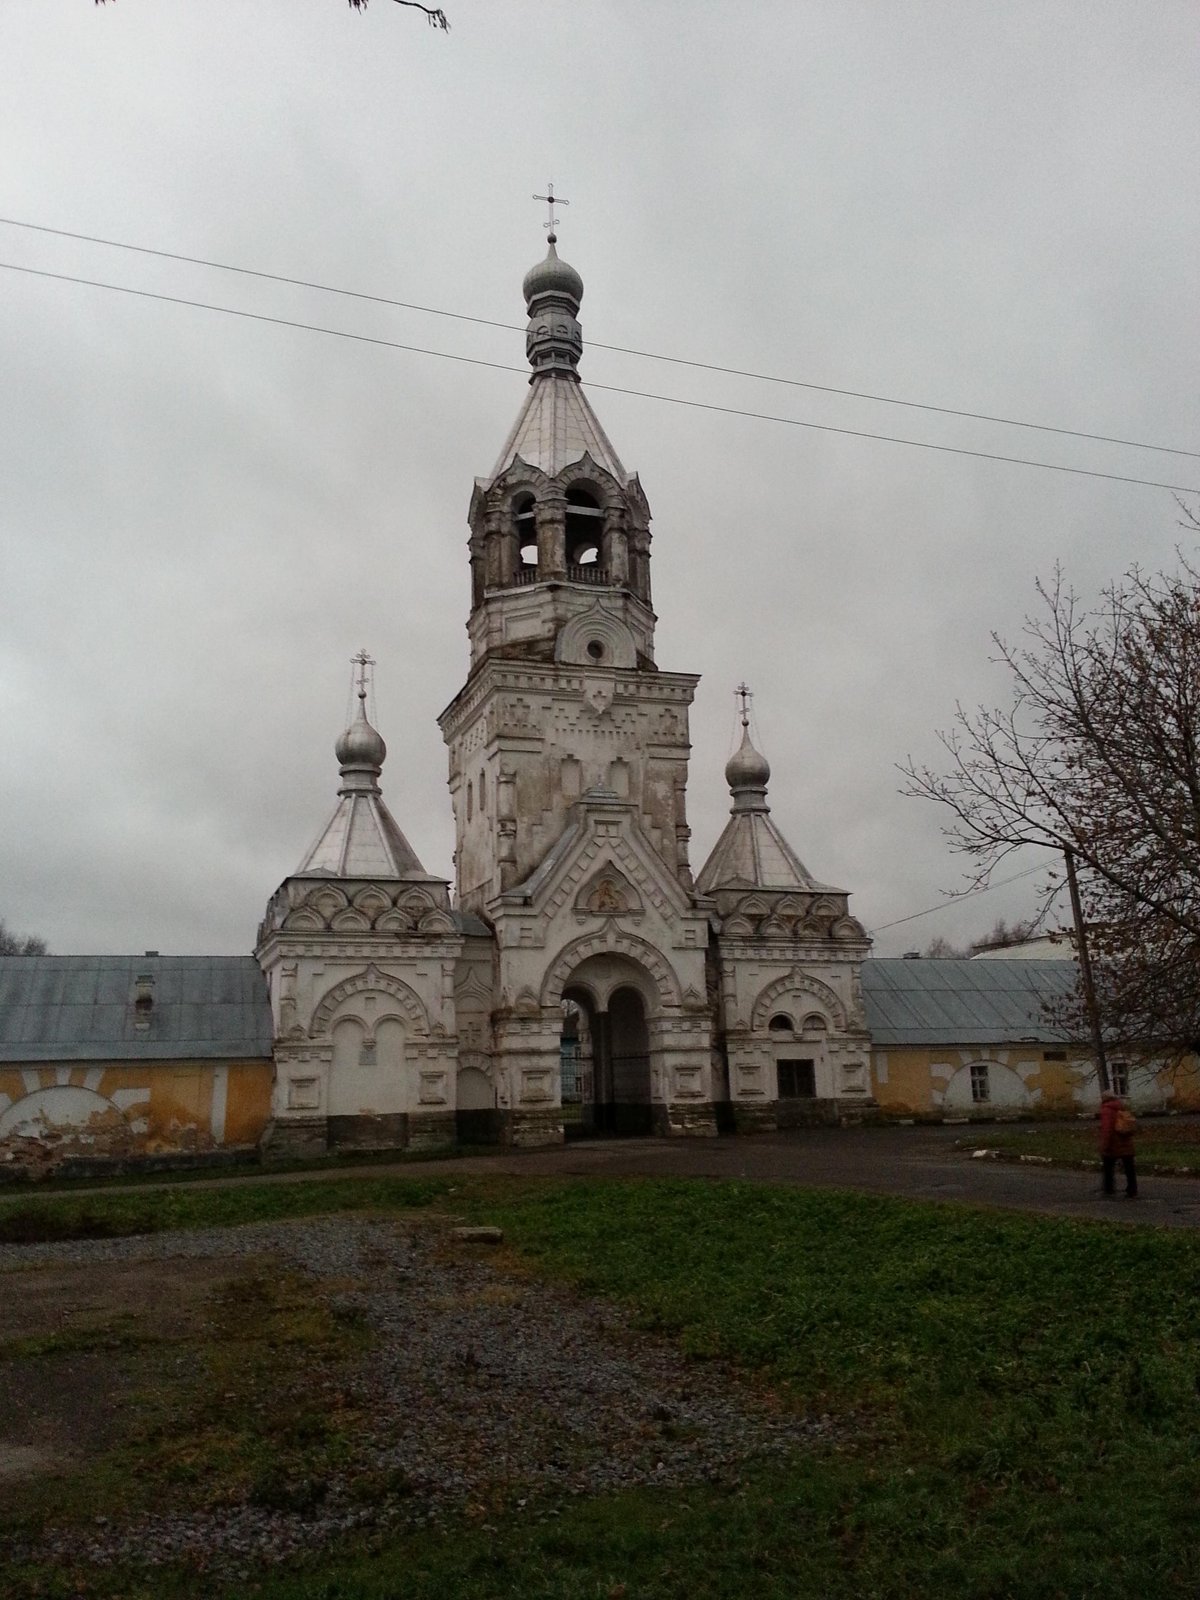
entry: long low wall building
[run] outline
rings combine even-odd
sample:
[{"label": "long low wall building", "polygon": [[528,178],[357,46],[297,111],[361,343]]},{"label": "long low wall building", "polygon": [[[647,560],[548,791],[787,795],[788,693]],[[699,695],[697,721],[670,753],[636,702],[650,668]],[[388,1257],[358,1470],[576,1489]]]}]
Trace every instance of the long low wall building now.
[{"label": "long low wall building", "polygon": [[273,1065],[271,1015],[265,983],[254,957],[146,956],[25,956],[0,958],[0,1161],[33,1170],[69,1161],[140,1162],[148,1157],[255,1149],[269,1118]]}]

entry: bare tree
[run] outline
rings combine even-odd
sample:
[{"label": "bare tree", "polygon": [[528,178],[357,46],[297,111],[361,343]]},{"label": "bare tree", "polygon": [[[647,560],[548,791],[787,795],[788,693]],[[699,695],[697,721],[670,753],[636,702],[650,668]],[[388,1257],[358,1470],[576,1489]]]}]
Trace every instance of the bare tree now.
[{"label": "bare tree", "polygon": [[970,941],[964,946],[956,946],[944,936],[938,935],[931,940],[922,953],[925,959],[968,959],[982,951],[1000,949],[1022,943],[1034,935],[1038,927],[1036,919],[1015,922],[1010,926],[1001,917],[995,923],[988,934]]},{"label": "bare tree", "polygon": [[[1000,659],[1011,672],[1015,695],[1011,709],[957,710],[954,729],[941,736],[950,764],[944,773],[908,762],[909,793],[937,800],[953,814],[946,831],[954,847],[973,859],[972,883],[983,886],[1006,856],[1030,844],[1075,855],[1104,1031],[1129,1051],[1178,1057],[1200,1038],[1200,574],[1182,559],[1178,573],[1147,575],[1135,569],[1104,591],[1099,606],[1087,610],[1057,572],[1051,585],[1037,585],[1043,608],[1025,622],[1024,641],[1015,647],[994,636]],[[1061,885],[1061,874],[1050,871],[1044,891],[1046,904]]]},{"label": "bare tree", "polygon": [[[449,31],[450,25],[443,10],[439,7],[431,7],[424,4],[419,0],[395,0],[395,3],[424,12],[428,24],[443,31]],[[349,7],[363,11],[367,8],[368,0],[348,0]],[[94,4],[104,4],[107,0],[94,0]]]},{"label": "bare tree", "polygon": [[47,953],[47,945],[44,939],[34,936],[22,936],[9,932],[2,918],[0,920],[0,956],[12,955],[20,956],[43,955]]}]

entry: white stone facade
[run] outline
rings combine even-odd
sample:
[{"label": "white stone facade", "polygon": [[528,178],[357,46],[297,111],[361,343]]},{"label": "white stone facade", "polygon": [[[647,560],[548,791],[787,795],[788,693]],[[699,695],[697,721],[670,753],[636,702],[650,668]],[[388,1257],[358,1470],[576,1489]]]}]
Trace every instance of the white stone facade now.
[{"label": "white stone facade", "polygon": [[260,933],[258,956],[267,978],[276,1038],[270,1143],[277,1151],[308,1154],[342,1146],[366,1148],[425,1147],[453,1142],[457,1091],[456,974],[464,943],[450,914],[445,885],[348,881],[290,878],[275,895]]}]

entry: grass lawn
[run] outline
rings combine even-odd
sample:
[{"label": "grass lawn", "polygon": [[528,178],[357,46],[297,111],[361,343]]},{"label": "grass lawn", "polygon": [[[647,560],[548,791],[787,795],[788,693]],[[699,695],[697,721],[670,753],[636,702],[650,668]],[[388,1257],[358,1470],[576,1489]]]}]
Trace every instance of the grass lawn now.
[{"label": "grass lawn", "polygon": [[[964,1147],[997,1149],[1007,1153],[1020,1153],[1044,1156],[1056,1163],[1071,1165],[1090,1164],[1099,1167],[1097,1122],[1090,1122],[1077,1127],[1027,1128],[981,1128],[977,1136],[972,1135],[959,1141]],[[1200,1175],[1200,1123],[1190,1119],[1184,1122],[1156,1118],[1139,1121],[1136,1142],[1138,1166],[1147,1171],[1162,1169],[1179,1173]]]},{"label": "grass lawn", "polygon": [[90,1188],[81,1192],[33,1198],[26,1193],[11,1197],[0,1195],[0,1244],[65,1239],[117,1237],[171,1230],[264,1222],[344,1211],[387,1211],[428,1205],[455,1185],[451,1178],[338,1178],[316,1182],[294,1181],[216,1186],[210,1180],[190,1186],[179,1184],[170,1188],[111,1194]]},{"label": "grass lawn", "polygon": [[[350,1542],[312,1562],[223,1589],[178,1571],[12,1574],[23,1595],[155,1597],[262,1595],[265,1600],[516,1600],[785,1600],[801,1596],[1069,1600],[1112,1594],[1193,1597],[1200,1591],[1200,1444],[1193,1426],[1200,1384],[1200,1240],[1188,1233],[1013,1216],[880,1198],[698,1181],[387,1180],[351,1185],[375,1209],[452,1197],[453,1209],[500,1224],[531,1270],[628,1303],[641,1323],[676,1340],[693,1359],[729,1358],[772,1388],[781,1404],[856,1418],[858,1433],[719,1485],[624,1494],[565,1504],[556,1518],[517,1517],[381,1542]],[[347,1202],[341,1184],[174,1191],[172,1227],[332,1209]],[[86,1196],[92,1225],[127,1196]],[[315,1324],[301,1335],[329,1349],[345,1334]],[[273,1314],[286,1320],[297,1314],[289,1292]],[[62,1227],[62,1208],[84,1201],[46,1201]],[[228,1359],[221,1381],[238,1390]]]}]

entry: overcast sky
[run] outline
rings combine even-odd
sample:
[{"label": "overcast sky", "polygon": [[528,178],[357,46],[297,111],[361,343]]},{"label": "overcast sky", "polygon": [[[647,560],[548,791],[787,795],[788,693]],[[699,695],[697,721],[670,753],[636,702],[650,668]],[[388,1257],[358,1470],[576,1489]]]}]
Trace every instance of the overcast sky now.
[{"label": "overcast sky", "polygon": [[[1197,372],[1200,133],[1196,9],[1189,3],[875,3],[447,0],[449,35],[387,0],[360,16],[335,0],[4,0],[0,7],[0,211],[6,217],[524,326],[521,276],[542,255],[545,181],[565,195],[558,249],[583,275],[584,381],[1179,485],[1200,485],[1200,461],[691,370],[588,347],[588,339],[816,384],[1200,450]],[[249,951],[263,906],[332,810],[353,653],[364,644],[377,659],[376,718],[389,746],[383,793],[428,870],[449,875],[453,837],[438,716],[467,672],[467,512],[473,477],[488,473],[526,392],[523,376],[8,271],[0,272],[0,918],[63,952]],[[975,934],[1030,908],[1034,878],[894,928],[963,883],[934,806],[900,795],[904,756],[933,761],[956,704],[1006,699],[988,635],[1014,633],[1056,560],[1086,595],[1131,565],[1172,566],[1182,535],[1172,493],[727,415],[592,389],[590,397],[627,469],[639,472],[651,504],[658,665],[698,673],[689,800],[697,868],[724,825],[736,683],[752,685],[774,816],[815,876],[846,888],[882,955]],[[0,225],[0,260],[522,368],[523,335]]]}]

